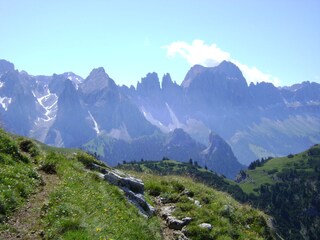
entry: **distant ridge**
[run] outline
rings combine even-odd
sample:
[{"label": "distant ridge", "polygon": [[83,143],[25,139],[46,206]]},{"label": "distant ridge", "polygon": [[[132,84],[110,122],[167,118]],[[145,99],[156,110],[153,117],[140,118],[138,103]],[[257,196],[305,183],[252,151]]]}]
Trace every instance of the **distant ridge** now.
[{"label": "distant ridge", "polygon": [[[242,164],[246,165],[258,158],[272,156],[281,156],[300,151],[320,141],[320,84],[306,82],[286,88],[277,88],[269,83],[248,84],[237,66],[230,62],[224,61],[218,66],[209,68],[197,65],[190,69],[181,85],[174,82],[168,73],[160,80],[157,73],[149,73],[134,87],[118,86],[102,67],[94,69],[85,80],[71,72],[49,76],[32,76],[14,69],[14,65],[4,60],[0,60],[0,108],[1,124],[9,131],[31,137],[55,146],[77,147],[90,146],[91,151],[97,152],[108,161],[107,155],[112,155],[113,150],[106,147],[113,143],[122,144],[143,143],[142,139],[156,139],[158,135],[168,135],[176,129],[181,129],[199,144],[208,147],[208,140],[210,132],[217,134],[230,146],[234,155]],[[147,145],[140,145],[135,159],[147,158],[145,149]],[[116,161],[130,160],[128,155],[124,154]],[[228,155],[221,155],[219,162],[227,162]],[[181,161],[188,161],[184,154],[184,150],[180,152]],[[160,156],[159,150],[154,149],[153,156]],[[239,169],[236,165],[225,168]],[[228,170],[223,172],[232,175]],[[106,143],[100,139],[108,139]],[[215,170],[222,172],[220,168]]]}]

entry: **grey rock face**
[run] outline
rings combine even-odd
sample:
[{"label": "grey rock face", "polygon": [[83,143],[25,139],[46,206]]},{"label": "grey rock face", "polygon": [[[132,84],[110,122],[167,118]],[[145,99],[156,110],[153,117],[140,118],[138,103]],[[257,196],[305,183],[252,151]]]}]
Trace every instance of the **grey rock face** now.
[{"label": "grey rock face", "polygon": [[186,217],[181,220],[183,221],[185,225],[189,224],[192,220],[192,218],[190,217]]},{"label": "grey rock face", "polygon": [[206,166],[210,169],[219,169],[219,172],[225,175],[230,178],[234,178],[240,170],[245,168],[245,166],[241,165],[238,161],[236,157],[235,157],[231,148],[221,137],[211,132],[209,136],[209,144],[207,148],[201,153],[205,160]]},{"label": "grey rock face", "polygon": [[0,75],[10,71],[14,71],[15,67],[13,66],[15,65],[5,60],[1,59],[0,60]]},{"label": "grey rock face", "polygon": [[104,175],[104,179],[110,183],[119,187],[125,192],[125,194],[130,201],[139,208],[141,213],[147,216],[151,216],[155,213],[155,209],[150,205],[148,204],[143,195],[144,191],[144,183],[139,179],[128,176],[121,172],[116,170],[112,170],[114,171],[103,169]]},{"label": "grey rock face", "polygon": [[[180,87],[173,81],[169,74],[164,74],[161,85],[157,73],[151,73],[142,79],[137,88],[119,87],[109,76],[103,68],[95,68],[85,80],[72,73],[49,76],[31,76],[26,72],[14,70],[14,64],[0,59],[0,108],[1,124],[5,129],[14,133],[32,137],[51,145],[69,147],[79,147],[89,142],[92,146],[89,150],[94,152],[101,148],[106,149],[104,154],[111,164],[117,164],[117,162],[144,159],[158,160],[165,156],[174,158],[181,161],[187,161],[191,158],[200,164],[232,178],[241,166],[234,159],[234,155],[242,164],[248,164],[252,161],[262,157],[286,155],[303,150],[320,141],[320,83],[305,82],[288,87],[278,88],[269,83],[247,84],[239,68],[232,63],[224,61],[218,66],[209,68],[198,65],[191,68]],[[206,141],[210,131],[215,132],[228,143],[232,149],[220,144],[214,145]],[[181,128],[196,141],[191,141],[186,137],[177,135],[181,141],[176,142],[171,136],[177,128]],[[214,147],[219,145],[224,151]],[[99,136],[109,141],[104,142]],[[168,135],[160,136],[161,132]]]},{"label": "grey rock face", "polygon": [[89,95],[87,94],[92,94],[100,91],[106,88],[113,89],[111,88],[116,88],[116,84],[115,83],[109,76],[105,71],[103,67],[98,67],[100,68],[93,69],[87,78],[86,78],[81,86],[81,88],[84,94]]},{"label": "grey rock face", "polygon": [[80,97],[74,86],[70,80],[66,80],[64,83],[63,88],[57,102],[58,109],[55,121],[52,126],[48,133],[47,137],[45,141],[50,144],[57,145],[57,139],[59,138],[60,146],[76,147],[80,145],[84,142],[88,141],[96,135],[93,129],[90,124],[90,120],[88,117],[88,113],[82,105],[81,102]]},{"label": "grey rock face", "polygon": [[160,92],[160,84],[159,79],[157,73],[153,73],[148,73],[147,76],[141,79],[141,84],[140,81],[137,85],[137,92],[142,95],[153,94],[157,92]]},{"label": "grey rock face", "polygon": [[107,171],[105,174],[105,179],[109,182],[113,184],[121,187],[126,188],[136,193],[143,194],[144,192],[144,184],[142,181],[142,180],[128,176],[120,176],[121,173],[117,171]]}]

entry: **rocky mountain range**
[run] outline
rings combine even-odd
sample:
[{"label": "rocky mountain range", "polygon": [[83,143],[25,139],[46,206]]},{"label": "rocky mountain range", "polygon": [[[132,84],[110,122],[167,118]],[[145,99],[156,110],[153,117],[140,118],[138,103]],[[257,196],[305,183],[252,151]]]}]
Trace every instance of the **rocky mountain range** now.
[{"label": "rocky mountain range", "polygon": [[196,64],[190,69],[181,85],[173,81],[169,74],[165,74],[160,82],[157,73],[149,73],[135,86],[118,86],[102,67],[93,69],[86,80],[71,72],[49,76],[31,76],[27,72],[15,70],[14,64],[0,59],[0,117],[2,126],[11,132],[31,137],[48,144],[61,147],[80,147],[96,152],[110,164],[115,165],[123,160],[130,161],[144,159],[158,160],[163,157],[174,158],[181,161],[187,161],[191,158],[201,165],[230,177],[234,176],[236,172],[255,159],[268,156],[278,156],[301,151],[320,141],[320,84],[305,82],[288,87],[278,88],[269,83],[248,84],[237,66],[230,62],[225,61],[216,67],[208,68]]}]

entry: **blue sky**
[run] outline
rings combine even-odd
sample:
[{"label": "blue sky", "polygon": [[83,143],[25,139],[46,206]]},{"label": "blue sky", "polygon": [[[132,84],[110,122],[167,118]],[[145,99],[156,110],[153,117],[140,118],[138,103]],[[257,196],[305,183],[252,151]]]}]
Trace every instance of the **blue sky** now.
[{"label": "blue sky", "polygon": [[309,80],[320,82],[320,0],[260,0],[190,1],[186,0],[164,1],[151,1],[65,0],[48,1],[38,0],[0,0],[0,59],[5,59],[14,63],[17,69],[24,70],[34,75],[60,73],[72,71],[85,78],[93,68],[103,66],[108,74],[119,84],[134,85],[149,72],[158,72],[160,79],[163,74],[169,72],[174,80],[180,83],[191,66],[197,63],[208,66],[214,66],[224,59],[235,62],[242,70],[248,81],[269,81],[281,86]]}]

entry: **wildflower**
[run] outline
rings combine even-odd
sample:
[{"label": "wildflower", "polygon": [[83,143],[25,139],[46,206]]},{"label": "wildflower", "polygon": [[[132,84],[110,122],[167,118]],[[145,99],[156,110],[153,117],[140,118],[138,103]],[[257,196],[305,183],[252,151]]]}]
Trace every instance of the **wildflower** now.
[{"label": "wildflower", "polygon": [[101,231],[101,228],[96,228],[96,231],[99,232]]}]

